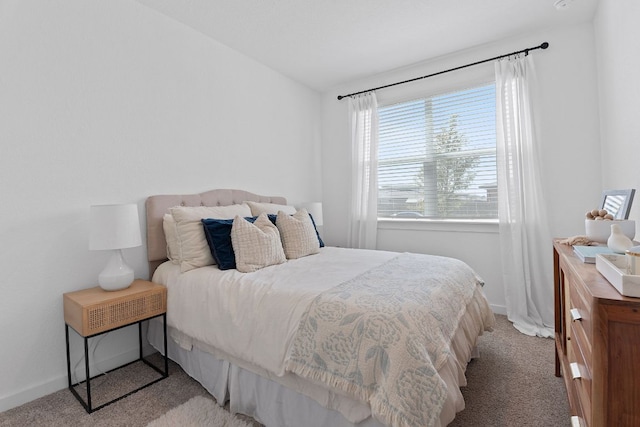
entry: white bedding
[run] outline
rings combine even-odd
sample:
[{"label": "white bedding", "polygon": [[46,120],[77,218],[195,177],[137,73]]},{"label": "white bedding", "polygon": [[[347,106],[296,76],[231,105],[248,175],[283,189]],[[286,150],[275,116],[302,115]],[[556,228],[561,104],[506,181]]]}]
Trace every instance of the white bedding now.
[{"label": "white bedding", "polygon": [[397,256],[397,253],[380,251],[360,251],[332,247],[324,248],[317,254],[262,269],[252,273],[241,273],[234,269],[223,271],[214,266],[203,267],[180,274],[178,269],[167,263],[160,267],[154,276],[154,282],[168,285],[168,324],[196,340],[225,351],[227,357],[244,361],[280,376],[285,373],[284,364],[287,350],[296,331],[301,317],[310,302],[318,293],[331,288]]},{"label": "white bedding", "polygon": [[[367,405],[354,399],[336,398],[337,394],[319,385],[310,383],[285,371],[287,355],[301,318],[309,304],[319,293],[330,289],[390,260],[399,254],[392,252],[357,250],[327,247],[317,254],[262,269],[252,273],[241,273],[236,270],[221,271],[214,266],[203,267],[180,274],[180,267],[167,261],[156,270],[153,281],[168,286],[168,302],[167,321],[173,338],[186,350],[196,346],[233,363],[311,397],[325,406],[339,411],[349,420],[355,423],[371,415]],[[464,403],[458,387],[465,384],[464,370],[475,343],[475,337],[493,325],[493,316],[478,288],[478,296],[468,308],[468,312],[463,318],[452,344],[452,356],[438,372],[447,384],[449,393],[441,418],[443,425],[451,421],[456,412],[464,408]],[[477,304],[479,298],[486,304]]]}]

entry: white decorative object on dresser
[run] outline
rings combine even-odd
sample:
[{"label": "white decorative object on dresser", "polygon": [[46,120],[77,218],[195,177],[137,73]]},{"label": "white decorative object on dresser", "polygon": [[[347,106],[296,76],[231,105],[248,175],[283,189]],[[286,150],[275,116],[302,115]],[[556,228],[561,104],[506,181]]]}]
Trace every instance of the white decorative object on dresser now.
[{"label": "white decorative object on dresser", "polygon": [[606,243],[611,234],[611,224],[618,224],[624,235],[631,239],[635,238],[635,233],[636,225],[635,220],[601,220],[585,219],[585,234],[590,240],[599,243]]},{"label": "white decorative object on dresser", "polygon": [[556,342],[556,376],[564,377],[570,405],[573,424],[583,426],[640,426],[640,335],[640,299],[626,297],[620,294],[597,269],[595,265],[584,263],[575,255],[571,247],[554,241],[555,338]]},{"label": "white decorative object on dresser", "polygon": [[632,240],[624,234],[622,230],[618,224],[612,224],[610,227],[611,231],[610,235],[607,241],[607,245],[611,250],[615,252],[624,254],[626,250],[630,249],[633,245]]},{"label": "white decorative object on dresser", "polygon": [[621,295],[632,297],[640,297],[640,276],[629,274],[628,267],[628,260],[625,255],[611,254],[598,254],[596,257],[596,268]]}]

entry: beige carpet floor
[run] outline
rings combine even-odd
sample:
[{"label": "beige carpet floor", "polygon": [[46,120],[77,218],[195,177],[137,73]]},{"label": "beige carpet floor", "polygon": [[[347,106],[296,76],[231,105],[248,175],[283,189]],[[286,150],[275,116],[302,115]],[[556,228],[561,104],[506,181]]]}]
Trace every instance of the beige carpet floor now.
[{"label": "beige carpet floor", "polygon": [[[462,388],[467,408],[458,414],[451,427],[529,426],[534,427],[570,427],[569,411],[563,379],[554,377],[554,340],[525,336],[515,330],[504,316],[497,316],[498,321],[495,330],[482,336],[479,343],[481,357],[470,362],[467,371],[468,385]],[[170,362],[170,377],[91,414],[87,413],[71,393],[65,389],[4,412],[0,414],[0,427],[19,426],[49,426],[53,427],[114,426],[143,427],[196,396],[211,398],[209,394],[174,363]],[[111,374],[99,387],[92,382],[92,390],[96,399],[105,401],[115,394],[120,393],[124,385],[135,386],[139,381],[143,383],[155,372],[139,362]],[[238,416],[241,420],[249,421],[255,426],[261,426],[246,416]]]},{"label": "beige carpet floor", "polygon": [[567,427],[571,426],[567,394],[563,378],[555,377],[555,341],[551,339],[525,336],[514,328],[505,316],[496,316],[497,324],[495,330],[482,336],[479,344],[480,358],[472,360],[467,367],[467,386],[461,388],[466,404],[465,410],[460,411],[449,427],[491,427],[496,426]]}]

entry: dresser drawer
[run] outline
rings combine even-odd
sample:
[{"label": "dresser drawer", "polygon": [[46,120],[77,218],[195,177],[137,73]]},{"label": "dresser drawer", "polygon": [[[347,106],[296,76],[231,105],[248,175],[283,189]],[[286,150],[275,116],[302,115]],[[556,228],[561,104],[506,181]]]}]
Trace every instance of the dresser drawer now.
[{"label": "dresser drawer", "polygon": [[[573,346],[572,351],[569,353],[572,354],[579,351],[583,360],[591,372],[592,368],[592,348],[591,335],[588,335],[584,325],[590,326],[590,322],[585,322],[585,318],[576,320],[572,320],[570,324],[570,340]],[[590,316],[590,312],[587,312],[587,316]]]},{"label": "dresser drawer", "polygon": [[570,287],[569,308],[572,320],[572,323],[578,323],[580,324],[585,336],[591,341],[592,332],[593,330],[591,309],[593,302],[591,296],[587,294],[587,291],[578,283],[573,283]]},{"label": "dresser drawer", "polygon": [[570,371],[569,373],[572,377],[572,381],[574,385],[582,414],[580,414],[585,422],[586,425],[591,425],[591,409],[592,405],[591,398],[591,393],[592,379],[590,366],[585,362],[584,357],[579,347],[573,339],[571,343],[572,349],[572,361],[570,358]]},{"label": "dresser drawer", "polygon": [[582,422],[581,427],[588,427],[584,419],[584,411],[582,407],[579,395],[577,391],[577,387],[581,385],[578,384],[578,380],[573,380],[571,370],[570,371],[568,359],[566,365],[563,365],[561,369],[562,377],[566,378],[565,379],[565,384],[567,389],[568,395],[568,399],[570,408],[570,412],[572,417],[576,418]]}]

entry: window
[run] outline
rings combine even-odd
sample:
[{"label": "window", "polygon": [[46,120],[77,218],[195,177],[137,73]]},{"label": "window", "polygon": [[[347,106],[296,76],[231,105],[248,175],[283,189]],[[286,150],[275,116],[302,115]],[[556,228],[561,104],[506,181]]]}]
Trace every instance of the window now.
[{"label": "window", "polygon": [[497,219],[496,123],[495,96],[495,82],[470,88],[430,97],[379,107],[378,198],[378,218],[393,217],[443,219]]}]

